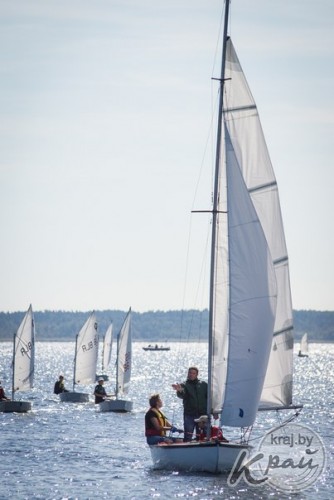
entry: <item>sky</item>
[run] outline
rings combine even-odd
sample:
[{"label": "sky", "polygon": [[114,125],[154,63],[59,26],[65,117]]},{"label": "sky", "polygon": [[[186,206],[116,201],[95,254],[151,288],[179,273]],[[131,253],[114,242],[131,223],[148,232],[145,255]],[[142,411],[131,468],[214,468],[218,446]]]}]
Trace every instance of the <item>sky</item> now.
[{"label": "sky", "polygon": [[[207,288],[199,286],[202,274],[208,275],[205,254],[210,221],[206,216],[190,214],[192,209],[210,209],[213,144],[210,134],[213,104],[218,89],[213,77],[219,77],[219,32],[223,7],[223,0],[70,0],[0,0],[0,277],[0,311],[25,311],[31,302],[35,310],[84,311],[110,309],[145,311],[207,307]],[[289,258],[293,309],[334,310],[333,162],[334,110],[334,4],[332,0],[253,0],[231,0],[230,33],[257,105],[279,188]]]}]

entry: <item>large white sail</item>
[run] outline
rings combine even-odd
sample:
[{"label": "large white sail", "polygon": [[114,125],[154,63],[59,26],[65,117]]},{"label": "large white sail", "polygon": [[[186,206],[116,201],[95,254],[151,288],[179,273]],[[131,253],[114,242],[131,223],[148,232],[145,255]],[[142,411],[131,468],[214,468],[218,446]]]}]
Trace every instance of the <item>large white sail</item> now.
[{"label": "large white sail", "polygon": [[96,379],[96,370],[98,354],[98,347],[99,341],[98,337],[96,316],[93,311],[85,323],[78,334],[76,341],[75,363],[74,378],[74,384],[87,384],[94,383]]},{"label": "large white sail", "polygon": [[117,364],[116,368],[117,372],[116,377],[116,394],[127,394],[129,387],[131,377],[132,359],[132,348],[131,325],[131,307],[125,319],[121,329],[118,335],[117,344]]},{"label": "large white sail", "polygon": [[14,337],[14,350],[13,373],[13,391],[19,391],[28,390],[33,387],[34,375],[35,342],[35,330],[32,306],[30,306],[23,319]]},{"label": "large white sail", "polygon": [[[228,426],[244,427],[252,425],[256,417],[270,352],[272,333],[274,327],[276,304],[276,282],[274,269],[265,236],[246,186],[227,130],[225,129],[226,157],[227,204],[219,208],[218,227],[216,252],[214,318],[214,346],[224,345],[225,354],[214,348],[213,357],[213,408],[221,408],[221,394],[223,394],[221,421]],[[226,270],[226,265],[219,263],[224,261],[229,263]],[[231,298],[226,304],[226,296]],[[216,328],[216,323],[224,328]],[[227,359],[226,366],[221,362]],[[227,228],[223,218],[227,219]],[[221,317],[225,320],[221,326]]]},{"label": "large white sail", "polygon": [[104,372],[110,364],[112,347],[113,328],[113,324],[111,323],[108,328],[105,334],[103,343],[102,360],[102,371]]},{"label": "large white sail", "polygon": [[238,164],[242,172],[243,177],[267,241],[275,271],[277,287],[277,302],[275,323],[273,331],[268,333],[272,338],[271,351],[261,399],[262,403],[266,405],[289,405],[292,401],[293,341],[292,331],[293,323],[288,260],[277,186],[275,177],[259,119],[258,112],[230,38],[227,43],[225,83],[224,88],[224,116]]}]

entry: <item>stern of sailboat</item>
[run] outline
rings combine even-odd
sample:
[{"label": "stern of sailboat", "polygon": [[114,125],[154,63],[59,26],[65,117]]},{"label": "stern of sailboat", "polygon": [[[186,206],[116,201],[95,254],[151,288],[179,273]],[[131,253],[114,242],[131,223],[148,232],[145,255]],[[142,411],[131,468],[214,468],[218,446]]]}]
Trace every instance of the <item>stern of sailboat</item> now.
[{"label": "stern of sailboat", "polygon": [[1,401],[0,404],[0,412],[7,413],[25,413],[31,410],[32,406],[31,402],[25,401]]},{"label": "stern of sailboat", "polygon": [[88,393],[70,392],[64,392],[59,394],[59,398],[61,402],[84,403],[89,402],[89,395]]},{"label": "stern of sailboat", "polygon": [[153,468],[157,470],[163,469],[166,470],[178,470],[194,472],[207,472],[217,474],[230,471],[237,459],[241,451],[245,451],[245,458],[248,457],[252,447],[246,444],[214,442],[200,442],[194,441],[193,442],[153,445],[149,445],[153,463]]},{"label": "stern of sailboat", "polygon": [[106,400],[100,403],[99,404],[99,411],[102,412],[113,412],[124,413],[131,412],[133,408],[133,402],[126,400],[119,399],[115,399],[113,400]]}]

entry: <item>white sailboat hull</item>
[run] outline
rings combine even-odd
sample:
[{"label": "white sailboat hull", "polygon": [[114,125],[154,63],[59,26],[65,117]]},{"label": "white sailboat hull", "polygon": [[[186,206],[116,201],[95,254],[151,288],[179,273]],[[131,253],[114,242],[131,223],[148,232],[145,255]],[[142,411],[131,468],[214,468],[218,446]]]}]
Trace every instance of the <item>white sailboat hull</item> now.
[{"label": "white sailboat hull", "polygon": [[119,399],[116,399],[112,400],[108,400],[104,401],[101,403],[99,403],[99,408],[101,412],[118,412],[120,413],[131,412],[133,407],[133,402],[126,400]]},{"label": "white sailboat hull", "polygon": [[150,448],[154,469],[170,470],[217,473],[227,472],[231,470],[240,452],[245,449],[249,453],[251,447],[247,445],[236,444],[232,443],[207,443],[194,442],[190,443],[182,443],[163,445],[151,445]]},{"label": "white sailboat hull", "polygon": [[9,413],[15,412],[20,413],[25,413],[31,410],[32,405],[31,402],[25,401],[1,401],[0,404],[0,412]]},{"label": "white sailboat hull", "polygon": [[60,401],[62,402],[83,403],[89,402],[89,395],[88,393],[70,392],[64,392],[59,394]]}]

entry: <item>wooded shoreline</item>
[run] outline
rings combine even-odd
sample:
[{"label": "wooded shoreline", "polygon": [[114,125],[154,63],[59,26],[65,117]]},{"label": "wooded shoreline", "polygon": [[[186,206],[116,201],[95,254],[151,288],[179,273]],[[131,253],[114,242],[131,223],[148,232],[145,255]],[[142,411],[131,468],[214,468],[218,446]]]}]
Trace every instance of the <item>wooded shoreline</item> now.
[{"label": "wooded shoreline", "polygon": [[[142,313],[132,311],[132,337],[134,341],[143,341],[148,343],[157,342],[162,343],[188,340],[193,341],[206,341],[208,329],[208,310],[189,310],[179,311],[150,311]],[[77,333],[86,320],[91,311],[86,312],[52,311],[34,311],[36,335],[36,341],[74,341]],[[294,338],[297,343],[304,332],[308,333],[309,342],[334,342],[334,311],[293,311],[294,329]],[[96,311],[99,335],[102,337],[112,321],[115,337],[119,331],[126,315],[127,311],[113,310]],[[0,312],[0,341],[11,340],[26,312]]]}]

